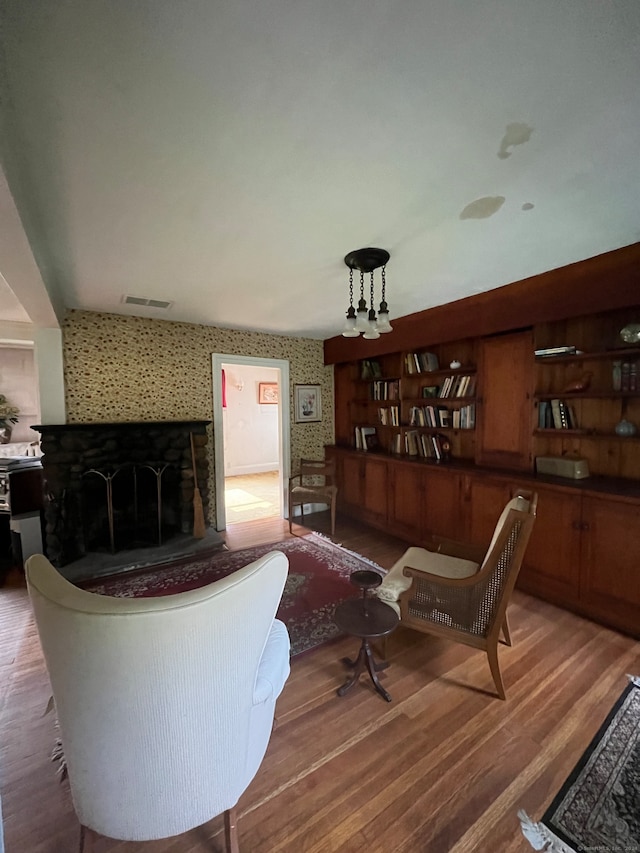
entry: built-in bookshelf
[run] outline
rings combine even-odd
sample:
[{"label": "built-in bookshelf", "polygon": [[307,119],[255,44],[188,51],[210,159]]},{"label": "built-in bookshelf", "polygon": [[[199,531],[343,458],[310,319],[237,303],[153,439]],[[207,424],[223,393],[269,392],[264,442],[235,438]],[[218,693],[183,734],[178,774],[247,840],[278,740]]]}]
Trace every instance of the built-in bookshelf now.
[{"label": "built-in bookshelf", "polygon": [[578,456],[588,459],[590,473],[640,478],[640,346],[627,346],[620,339],[620,331],[631,318],[640,315],[640,309],[625,309],[536,327],[536,350],[547,348],[566,348],[565,354],[536,355],[536,394],[537,417],[534,431],[535,455]]},{"label": "built-in bookshelf", "polygon": [[[533,471],[536,456],[578,457],[587,459],[592,475],[640,479],[640,348],[620,341],[620,331],[626,324],[640,321],[640,306],[534,326],[530,360],[536,382],[523,391],[521,406],[510,403],[506,418],[530,421],[528,458]],[[339,392],[347,402],[336,418],[336,436],[338,444],[420,460],[467,460],[486,464],[482,450],[486,441],[486,415],[491,405],[492,423],[496,423],[496,392],[509,377],[509,364],[505,364],[500,379],[486,373],[485,340],[468,339],[412,351],[403,351],[340,365]],[[480,359],[485,365],[481,373],[476,369]],[[493,388],[479,387],[493,381]],[[551,352],[547,355],[535,355],[542,350]],[[368,438],[362,441],[363,427]]]},{"label": "built-in bookshelf", "polygon": [[474,454],[473,434],[476,421],[476,380],[475,349],[473,341],[463,341],[420,352],[402,352],[376,359],[362,359],[352,367],[352,388],[350,404],[350,444],[357,450],[380,452],[437,462],[458,458],[472,459]]}]

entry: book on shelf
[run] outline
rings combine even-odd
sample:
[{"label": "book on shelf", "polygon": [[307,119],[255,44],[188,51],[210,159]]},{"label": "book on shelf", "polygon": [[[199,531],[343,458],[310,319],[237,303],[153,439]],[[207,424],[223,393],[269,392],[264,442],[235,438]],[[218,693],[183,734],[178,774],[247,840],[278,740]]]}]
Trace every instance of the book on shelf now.
[{"label": "book on shelf", "polygon": [[371,383],[370,392],[371,398],[374,400],[394,400],[399,399],[399,380],[376,380]]},{"label": "book on shelf", "polygon": [[409,426],[426,426],[425,417],[425,413],[422,408],[417,406],[412,406],[409,411]]},{"label": "book on shelf", "polygon": [[382,407],[378,408],[378,414],[379,420],[382,425],[389,426],[387,425],[395,426],[399,426],[399,408],[396,404],[392,406]]},{"label": "book on shelf", "polygon": [[429,352],[425,352],[419,353],[414,352],[405,354],[405,364],[406,372],[412,375],[418,373],[431,372],[439,370],[439,362],[436,354]]},{"label": "book on shelf", "polygon": [[447,376],[443,381],[438,394],[439,398],[445,398],[449,396],[452,385],[453,380],[453,376]]},{"label": "book on shelf", "polygon": [[460,423],[459,425],[461,429],[475,429],[475,404],[469,404],[464,406],[459,410],[460,416]]},{"label": "book on shelf", "polygon": [[377,450],[380,448],[376,427],[364,426],[355,428],[355,437],[356,449],[367,451],[373,450]]},{"label": "book on shelf", "polygon": [[361,369],[360,378],[364,380],[376,379],[382,376],[382,372],[380,364],[377,360],[369,359],[364,359],[361,363]]},{"label": "book on shelf", "polygon": [[571,345],[572,346],[561,346],[541,348],[534,351],[534,355],[537,357],[551,357],[565,355],[575,355],[577,351],[576,347]]},{"label": "book on shelf", "polygon": [[539,405],[538,416],[538,427],[541,429],[567,429],[574,430],[579,428],[574,408],[560,399],[553,399],[549,401],[541,401]]},{"label": "book on shelf", "polygon": [[452,398],[469,396],[473,395],[475,388],[475,377],[470,374],[456,374],[445,377],[437,395],[441,398]]},{"label": "book on shelf", "polygon": [[451,426],[450,414],[449,410],[444,406],[438,406],[436,410],[437,414],[437,421],[436,426],[443,428],[447,428]]},{"label": "book on shelf", "polygon": [[405,450],[406,454],[410,456],[414,456],[418,455],[418,432],[414,430],[410,430],[405,433]]},{"label": "book on shelf", "polygon": [[538,428],[543,429],[550,428],[552,424],[551,409],[549,401],[545,400],[539,401],[538,412]]}]

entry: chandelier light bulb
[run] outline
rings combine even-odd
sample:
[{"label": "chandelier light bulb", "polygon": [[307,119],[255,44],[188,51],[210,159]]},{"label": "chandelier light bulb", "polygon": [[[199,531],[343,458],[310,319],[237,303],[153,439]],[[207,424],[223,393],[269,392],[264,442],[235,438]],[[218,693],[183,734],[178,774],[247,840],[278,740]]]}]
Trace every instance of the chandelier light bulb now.
[{"label": "chandelier light bulb", "polygon": [[368,312],[366,303],[364,299],[360,298],[358,305],[357,315],[355,328],[360,332],[365,332],[368,328]]},{"label": "chandelier light bulb", "polygon": [[368,327],[366,331],[363,336],[365,339],[370,340],[379,338],[380,334],[377,327],[375,310],[370,309],[368,316]]},{"label": "chandelier light bulb", "polygon": [[378,314],[377,329],[381,334],[390,332],[393,330],[389,320],[389,315],[387,303],[383,300],[380,304],[380,308]]},{"label": "chandelier light bulb", "polygon": [[351,304],[346,315],[345,325],[341,336],[348,337],[357,337],[361,334],[356,330],[356,316],[354,307]]}]

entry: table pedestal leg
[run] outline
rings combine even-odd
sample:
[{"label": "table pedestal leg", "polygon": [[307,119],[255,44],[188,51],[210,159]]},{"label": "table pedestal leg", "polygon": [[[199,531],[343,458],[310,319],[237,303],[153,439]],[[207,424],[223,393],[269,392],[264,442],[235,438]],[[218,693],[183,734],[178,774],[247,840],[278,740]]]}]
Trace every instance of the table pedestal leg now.
[{"label": "table pedestal leg", "polygon": [[361,645],[358,655],[355,661],[348,658],[343,659],[348,666],[354,668],[353,674],[349,680],[336,691],[339,696],[344,696],[353,686],[358,680],[360,675],[366,668],[377,692],[388,702],[393,701],[390,695],[381,684],[376,673],[390,666],[388,662],[382,661],[376,664],[368,639],[363,639]]}]

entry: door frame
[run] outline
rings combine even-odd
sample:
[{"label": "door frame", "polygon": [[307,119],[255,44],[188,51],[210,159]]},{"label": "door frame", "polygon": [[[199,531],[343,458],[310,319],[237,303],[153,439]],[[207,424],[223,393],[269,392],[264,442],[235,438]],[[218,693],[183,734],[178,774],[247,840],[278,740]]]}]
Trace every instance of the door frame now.
[{"label": "door frame", "polygon": [[290,368],[289,360],[259,357],[212,353],[213,417],[214,459],[216,502],[216,527],[218,531],[226,529],[226,510],[224,496],[225,483],[224,466],[224,430],[222,396],[222,366],[232,364],[272,368],[280,370],[278,415],[280,467],[279,465],[279,484],[283,510],[283,517],[288,517],[288,493],[285,487],[289,480],[290,472]]}]

